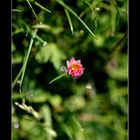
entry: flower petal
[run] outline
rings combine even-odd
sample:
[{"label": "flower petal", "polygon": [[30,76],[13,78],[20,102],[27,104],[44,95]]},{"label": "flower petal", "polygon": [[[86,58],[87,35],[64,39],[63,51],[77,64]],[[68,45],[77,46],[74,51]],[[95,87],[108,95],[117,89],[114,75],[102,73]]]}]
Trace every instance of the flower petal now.
[{"label": "flower petal", "polygon": [[68,69],[67,67],[67,73],[73,77],[77,77],[76,78],[80,77],[83,73],[84,69],[82,63],[81,65],[81,60],[80,59],[76,61],[73,56],[70,60],[71,61],[67,61],[67,65]]},{"label": "flower petal", "polygon": [[76,61],[78,64],[81,64],[81,60],[80,59]]}]

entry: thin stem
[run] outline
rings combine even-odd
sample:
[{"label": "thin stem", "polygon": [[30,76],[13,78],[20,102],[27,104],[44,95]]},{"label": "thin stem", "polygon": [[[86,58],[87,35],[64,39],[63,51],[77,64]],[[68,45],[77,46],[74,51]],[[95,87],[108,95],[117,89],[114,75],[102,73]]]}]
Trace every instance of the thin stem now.
[{"label": "thin stem", "polygon": [[36,112],[32,106],[28,106],[24,103],[20,104],[17,102],[15,102],[15,106],[16,105],[20,108],[26,111],[31,114],[37,119],[41,118],[40,117],[37,111]]},{"label": "thin stem", "polygon": [[59,79],[67,75],[67,73],[62,73],[62,74],[58,76],[49,82],[49,84],[50,84]]},{"label": "thin stem", "polygon": [[12,12],[22,12],[22,10],[16,9],[12,9]]},{"label": "thin stem", "polygon": [[113,4],[117,11],[118,15],[118,17],[119,15],[120,17],[119,12],[116,1],[112,0],[111,0]]},{"label": "thin stem", "polygon": [[64,11],[65,9],[66,16],[67,16],[70,27],[72,33],[73,35],[73,26],[69,13],[67,9],[65,7]]},{"label": "thin stem", "polygon": [[23,70],[21,78],[21,82],[20,87],[22,84],[23,80],[26,68],[29,56],[31,50],[34,40],[34,39],[36,35],[38,30],[36,29],[33,34],[33,38],[32,36],[29,46],[29,47],[26,58],[25,57],[25,61],[23,65]]},{"label": "thin stem", "polygon": [[33,45],[34,39],[37,33],[38,29],[35,29],[34,34],[33,32],[33,37],[32,37],[30,42],[28,51],[26,56],[25,59],[24,64],[23,62],[22,73],[20,83],[20,94],[21,92],[21,88],[23,81],[25,73],[25,72],[27,65],[28,60],[31,49]]},{"label": "thin stem", "polygon": [[30,0],[26,0],[33,13],[36,19],[40,22],[40,21],[37,15],[32,7],[32,6],[29,1]]},{"label": "thin stem", "polygon": [[39,7],[43,10],[47,11],[47,12],[51,13],[52,12],[41,5],[37,2],[35,0],[34,4]]},{"label": "thin stem", "polygon": [[94,37],[97,39],[99,39],[97,37],[90,29],[80,17],[69,7],[63,2],[60,0],[55,0],[55,1],[65,8],[75,16],[85,27],[92,35]]},{"label": "thin stem", "polygon": [[40,36],[36,35],[36,37],[35,38],[39,41],[44,44],[44,43],[48,43],[47,42],[43,40]]},{"label": "thin stem", "polygon": [[12,84],[12,89],[13,89],[17,82],[17,81],[22,73],[23,69],[23,65],[21,69],[20,70],[20,71],[16,77]]},{"label": "thin stem", "polygon": [[[23,71],[23,67],[26,59],[24,59],[24,61],[19,73],[18,74],[14,80],[12,84],[12,90],[14,88],[17,82]],[[40,42],[44,44],[46,41],[45,41],[37,35],[36,34],[35,38],[39,40]],[[33,36],[32,34],[32,38],[34,38]]]}]

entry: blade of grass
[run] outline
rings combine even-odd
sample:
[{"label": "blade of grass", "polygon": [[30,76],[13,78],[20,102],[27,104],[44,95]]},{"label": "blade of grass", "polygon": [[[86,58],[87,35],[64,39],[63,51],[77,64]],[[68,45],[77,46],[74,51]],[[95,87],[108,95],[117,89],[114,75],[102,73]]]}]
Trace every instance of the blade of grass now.
[{"label": "blade of grass", "polygon": [[118,14],[119,17],[120,15],[119,14],[119,10],[117,4],[115,0],[111,0],[114,6],[115,7]]},{"label": "blade of grass", "polygon": [[52,28],[48,25],[44,24],[35,24],[37,25],[33,25],[32,28],[34,28],[45,29],[50,30]]},{"label": "blade of grass", "polygon": [[12,12],[22,12],[22,10],[18,9],[12,9]]},{"label": "blade of grass", "polygon": [[116,21],[118,25],[119,23],[119,16],[120,18],[119,10],[117,4],[115,0],[111,0],[112,3],[116,9],[118,15]]},{"label": "blade of grass", "polygon": [[12,36],[17,34],[22,33],[25,31],[23,30],[25,29],[21,28],[16,30],[12,33]]},{"label": "blade of grass", "polygon": [[93,9],[92,5],[88,2],[84,0],[81,0],[90,7],[91,11],[93,11]]},{"label": "blade of grass", "polygon": [[34,110],[32,106],[28,106],[24,103],[20,104],[17,102],[15,102],[15,106],[16,105],[20,108],[26,111],[31,114],[37,119],[41,118],[40,117],[38,112]]},{"label": "blade of grass", "polygon": [[35,0],[34,4],[39,7],[43,10],[47,11],[47,12],[51,13],[52,12],[41,5],[37,2]]},{"label": "blade of grass", "polygon": [[26,0],[33,13],[36,19],[40,22],[40,21],[37,15],[32,7],[31,2],[30,4],[29,0]]},{"label": "blade of grass", "polygon": [[[39,41],[44,44],[46,44],[48,43],[41,38],[41,37],[36,34],[35,38]],[[31,33],[32,38],[33,37],[33,33]]]},{"label": "blade of grass", "polygon": [[42,43],[45,44],[47,44],[47,42],[43,40],[40,36],[36,35],[36,39]]},{"label": "blade of grass", "polygon": [[23,81],[23,77],[24,79],[25,72],[27,65],[28,60],[31,49],[33,45],[34,39],[37,33],[38,29],[35,29],[34,34],[33,32],[33,37],[32,37],[30,42],[29,47],[27,54],[25,58],[25,60],[23,64],[23,68],[21,77],[20,82],[20,94],[21,92],[21,88]]},{"label": "blade of grass", "polygon": [[[27,32],[26,30],[27,34],[31,34],[32,38],[33,37],[33,33],[31,33],[31,30],[27,23],[26,24],[23,20],[23,24],[25,25]],[[43,40],[40,36],[36,35],[35,38],[39,41],[44,44],[48,43],[47,42]],[[19,30],[14,32],[12,35],[22,32],[24,32],[24,29],[23,28]],[[37,24],[39,27],[44,25],[42,24]],[[34,28],[38,28],[36,26],[36,25],[31,26]],[[50,28],[48,25],[45,25],[46,29],[47,27]],[[34,26],[35,26],[36,27],[34,27]]]},{"label": "blade of grass", "polygon": [[[22,69],[21,67],[20,71],[16,77],[12,84],[12,89],[13,89],[21,75],[23,71],[23,66],[22,64]],[[21,97],[23,104],[25,102],[25,98],[23,96],[21,92],[18,93],[20,93],[20,97]],[[23,64],[25,63],[25,59],[24,58]],[[18,81],[20,82],[22,81]],[[19,84],[20,84],[21,83],[19,83]],[[21,91],[21,90],[20,89],[20,91]]]},{"label": "blade of grass", "polygon": [[65,8],[77,18],[84,26],[91,34],[91,35],[97,39],[99,39],[97,37],[85,23],[72,9],[63,2],[59,0],[55,0],[55,1]]},{"label": "blade of grass", "polygon": [[67,75],[68,74],[64,73],[60,75],[55,78],[48,83],[50,84],[59,79]]},{"label": "blade of grass", "polygon": [[97,17],[95,17],[95,30],[96,30],[98,25],[97,21]]},{"label": "blade of grass", "polygon": [[21,69],[20,70],[20,71],[16,77],[12,84],[12,89],[13,89],[17,82],[17,81],[21,75],[23,70],[23,65]]},{"label": "blade of grass", "polygon": [[69,13],[67,9],[65,7],[64,11],[65,9],[66,16],[67,16],[70,27],[72,33],[73,35],[73,26]]}]

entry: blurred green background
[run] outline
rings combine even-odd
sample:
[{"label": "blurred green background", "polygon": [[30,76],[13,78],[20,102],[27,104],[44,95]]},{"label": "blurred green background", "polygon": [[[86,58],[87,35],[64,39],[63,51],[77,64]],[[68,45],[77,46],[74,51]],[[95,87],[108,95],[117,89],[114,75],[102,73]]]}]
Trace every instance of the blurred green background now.
[{"label": "blurred green background", "polygon": [[[128,40],[127,36],[128,24],[128,0],[33,0],[13,0],[12,3],[12,140],[128,140]],[[83,74],[79,79],[74,79],[69,76],[64,77],[50,84],[49,83],[51,80],[63,73],[61,70],[61,66],[66,66],[66,61],[70,59],[73,56],[76,60],[80,59],[85,69]]]}]

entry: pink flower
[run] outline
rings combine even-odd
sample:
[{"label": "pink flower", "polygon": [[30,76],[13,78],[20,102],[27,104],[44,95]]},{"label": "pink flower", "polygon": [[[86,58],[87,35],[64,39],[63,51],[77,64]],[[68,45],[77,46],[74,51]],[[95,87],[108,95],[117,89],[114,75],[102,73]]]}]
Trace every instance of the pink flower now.
[{"label": "pink flower", "polygon": [[71,61],[67,61],[67,65],[68,69],[67,70],[68,74],[72,76],[72,77],[76,77],[76,78],[80,77],[83,73],[84,69],[82,63],[81,65],[81,60],[80,59],[76,61],[73,56],[70,60]]}]

